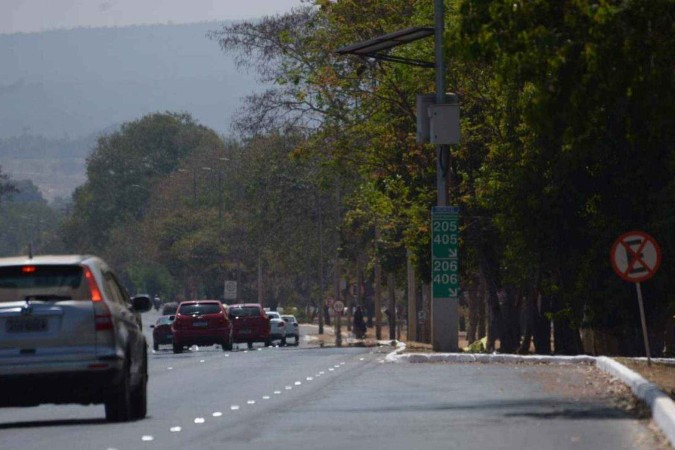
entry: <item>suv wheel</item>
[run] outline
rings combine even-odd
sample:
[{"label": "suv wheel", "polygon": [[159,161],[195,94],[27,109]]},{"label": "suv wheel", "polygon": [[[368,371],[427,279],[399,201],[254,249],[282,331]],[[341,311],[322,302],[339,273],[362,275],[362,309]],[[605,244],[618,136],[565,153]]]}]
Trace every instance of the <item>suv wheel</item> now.
[{"label": "suv wheel", "polygon": [[267,347],[271,346],[271,341],[269,340],[267,340],[264,342],[264,346]]},{"label": "suv wheel", "polygon": [[124,369],[122,379],[117,387],[116,386],[115,392],[108,397],[105,402],[105,410],[106,420],[114,422],[124,422],[129,421],[132,417],[132,405],[130,383],[129,363],[126,363]]},{"label": "suv wheel", "polygon": [[248,349],[252,349],[253,347],[253,342],[248,342],[247,345],[248,345]]},{"label": "suv wheel", "polygon": [[157,343],[153,341],[153,347],[154,351],[158,351],[159,350],[159,346],[158,343]]},{"label": "suv wheel", "polygon": [[281,339],[280,346],[286,346],[287,344],[286,338],[285,337]]},{"label": "suv wheel", "polygon": [[178,354],[178,353],[182,353],[183,349],[182,345],[181,345],[174,341],[173,344],[173,353]]},{"label": "suv wheel", "polygon": [[233,345],[231,341],[225,341],[222,343],[222,347],[223,351],[232,351],[233,347]]},{"label": "suv wheel", "polygon": [[134,388],[131,394],[132,410],[132,417],[135,419],[141,419],[146,417],[147,413],[147,382],[148,378],[147,371],[147,355],[142,372],[142,379],[138,386]]}]

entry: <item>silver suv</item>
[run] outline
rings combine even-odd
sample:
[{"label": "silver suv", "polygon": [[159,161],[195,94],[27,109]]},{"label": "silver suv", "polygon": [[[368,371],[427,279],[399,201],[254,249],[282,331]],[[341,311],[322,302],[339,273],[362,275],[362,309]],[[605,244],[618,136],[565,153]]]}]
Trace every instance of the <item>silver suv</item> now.
[{"label": "silver suv", "polygon": [[106,419],[110,421],[126,421],[145,417],[147,412],[147,344],[141,329],[140,312],[151,310],[151,300],[145,296],[130,299],[125,289],[104,261],[94,256],[69,255],[65,256],[49,256],[0,258],[0,406],[32,406],[44,403],[56,403],[105,404]]}]

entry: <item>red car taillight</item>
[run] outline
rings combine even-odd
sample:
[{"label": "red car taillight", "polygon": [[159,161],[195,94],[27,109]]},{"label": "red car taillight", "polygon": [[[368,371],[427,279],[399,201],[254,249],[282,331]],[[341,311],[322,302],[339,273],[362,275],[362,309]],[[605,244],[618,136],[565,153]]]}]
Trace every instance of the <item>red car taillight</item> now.
[{"label": "red car taillight", "polygon": [[110,330],[113,329],[113,325],[112,316],[108,307],[103,300],[102,296],[94,276],[89,267],[84,266],[84,274],[87,281],[91,296],[91,300],[94,306],[95,330],[100,331]]},{"label": "red car taillight", "polygon": [[182,327],[182,321],[177,315],[172,325],[173,330],[174,329],[178,329]]}]

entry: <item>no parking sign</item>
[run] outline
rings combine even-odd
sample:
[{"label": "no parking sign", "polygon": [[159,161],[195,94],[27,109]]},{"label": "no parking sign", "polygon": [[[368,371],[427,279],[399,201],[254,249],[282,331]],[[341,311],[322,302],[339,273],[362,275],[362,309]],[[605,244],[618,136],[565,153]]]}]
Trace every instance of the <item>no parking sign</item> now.
[{"label": "no parking sign", "polygon": [[612,266],[618,276],[627,281],[639,283],[652,277],[659,268],[661,260],[661,255],[660,248],[654,238],[648,234],[641,231],[631,231],[622,235],[614,242],[611,252],[611,260]]},{"label": "no parking sign", "polygon": [[633,231],[623,234],[615,241],[610,252],[610,257],[612,266],[617,275],[626,281],[635,283],[637,294],[642,326],[644,343],[648,364],[651,366],[650,351],[640,282],[647,280],[655,274],[661,264],[661,253],[659,245],[653,237],[643,231]]}]

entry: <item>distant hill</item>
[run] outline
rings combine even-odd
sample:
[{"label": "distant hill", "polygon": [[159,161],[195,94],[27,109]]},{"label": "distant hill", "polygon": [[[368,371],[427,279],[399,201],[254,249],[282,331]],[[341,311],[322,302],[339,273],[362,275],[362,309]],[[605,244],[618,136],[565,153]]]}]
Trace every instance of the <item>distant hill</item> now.
[{"label": "distant hill", "polygon": [[[157,25],[110,28],[77,29],[25,34],[0,35],[0,160],[0,164],[11,174],[19,168],[25,174],[43,170],[29,161],[28,153],[34,152],[36,142],[43,140],[42,148],[67,150],[63,142],[72,142],[76,148],[83,142],[96,142],[91,136],[149,113],[159,111],[188,112],[199,122],[221,133],[228,132],[232,114],[239,108],[240,98],[260,88],[251,75],[237,71],[231,57],[221,52],[217,42],[206,38],[206,32],[220,28],[220,24],[215,22],[184,25]],[[75,186],[70,182],[50,194],[44,191],[44,183],[33,177],[47,198],[70,193]],[[32,137],[35,141],[27,147],[7,148],[8,142],[30,142]],[[83,179],[83,159],[87,153],[75,156],[80,160],[77,180]],[[59,164],[47,163],[48,168]],[[48,158],[61,156],[58,152]],[[25,176],[17,173],[15,179]],[[39,173],[42,178],[50,174]]]}]

